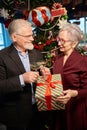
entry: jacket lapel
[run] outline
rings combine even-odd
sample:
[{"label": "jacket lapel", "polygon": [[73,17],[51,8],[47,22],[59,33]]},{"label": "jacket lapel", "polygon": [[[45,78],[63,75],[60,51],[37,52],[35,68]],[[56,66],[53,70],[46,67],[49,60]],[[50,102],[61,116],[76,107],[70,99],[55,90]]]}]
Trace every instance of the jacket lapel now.
[{"label": "jacket lapel", "polygon": [[17,51],[13,45],[11,45],[10,48],[9,55],[10,57],[14,62],[18,68],[21,72],[22,73],[26,72],[25,71],[25,69],[23,65],[19,56],[18,55]]}]

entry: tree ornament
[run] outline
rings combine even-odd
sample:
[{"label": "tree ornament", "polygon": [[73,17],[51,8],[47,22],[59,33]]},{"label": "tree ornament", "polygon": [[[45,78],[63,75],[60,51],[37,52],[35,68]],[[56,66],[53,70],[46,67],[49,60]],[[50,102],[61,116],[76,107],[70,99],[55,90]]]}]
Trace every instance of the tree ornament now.
[{"label": "tree ornament", "polygon": [[46,58],[49,59],[51,58],[51,54],[49,53],[48,52]]},{"label": "tree ornament", "polygon": [[48,22],[51,18],[51,16],[50,9],[48,7],[44,6],[40,7],[37,7],[37,8],[30,11],[28,19],[30,23],[31,22],[33,26],[41,26]]},{"label": "tree ornament", "polygon": [[48,22],[45,24],[49,27],[50,26],[50,22]]},{"label": "tree ornament", "polygon": [[8,28],[9,25],[12,20],[10,19],[6,20],[4,23],[6,28]]},{"label": "tree ornament", "polygon": [[68,24],[67,19],[63,18],[59,18],[59,23],[57,25],[59,28],[60,29],[66,24]]},{"label": "tree ornament", "polygon": [[64,19],[68,19],[68,15],[66,15],[65,14]]},{"label": "tree ornament", "polygon": [[67,10],[63,7],[62,6],[60,3],[54,3],[52,9],[51,9],[52,21],[55,17],[59,17],[63,15],[67,15]]},{"label": "tree ornament", "polygon": [[28,16],[29,12],[26,8],[23,12],[24,15],[26,20],[28,19]]},{"label": "tree ornament", "polygon": [[0,16],[6,19],[9,17],[8,10],[6,10],[3,8],[4,9],[0,9]]}]

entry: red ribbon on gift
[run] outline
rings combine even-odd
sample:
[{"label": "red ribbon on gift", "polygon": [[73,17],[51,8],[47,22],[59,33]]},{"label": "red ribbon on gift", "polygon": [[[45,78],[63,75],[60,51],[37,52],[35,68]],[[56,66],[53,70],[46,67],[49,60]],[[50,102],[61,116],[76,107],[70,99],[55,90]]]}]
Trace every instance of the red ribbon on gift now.
[{"label": "red ribbon on gift", "polygon": [[47,82],[43,83],[37,83],[37,86],[46,86],[47,87],[46,90],[45,97],[48,110],[52,110],[51,101],[52,98],[51,93],[51,89],[49,88],[54,88],[55,90],[56,84],[62,84],[62,82],[60,81],[56,81],[52,82],[51,79],[52,81],[52,75],[48,75],[47,79],[45,81]]}]

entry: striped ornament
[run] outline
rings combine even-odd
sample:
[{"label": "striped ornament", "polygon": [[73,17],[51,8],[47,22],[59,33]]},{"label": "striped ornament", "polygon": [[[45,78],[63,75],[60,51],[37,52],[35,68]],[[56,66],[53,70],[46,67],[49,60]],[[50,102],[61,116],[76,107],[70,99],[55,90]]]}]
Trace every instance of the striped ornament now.
[{"label": "striped ornament", "polygon": [[51,18],[51,13],[49,8],[45,6],[41,7],[38,7],[30,11],[28,18],[28,21],[34,26],[40,26],[48,22]]}]

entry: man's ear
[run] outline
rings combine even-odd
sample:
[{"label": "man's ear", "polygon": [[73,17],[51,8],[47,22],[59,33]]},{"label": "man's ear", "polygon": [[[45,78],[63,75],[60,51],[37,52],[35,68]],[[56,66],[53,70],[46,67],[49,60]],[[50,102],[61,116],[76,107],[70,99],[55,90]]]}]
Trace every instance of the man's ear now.
[{"label": "man's ear", "polygon": [[14,32],[11,36],[12,41],[15,42],[16,42],[16,34]]}]

